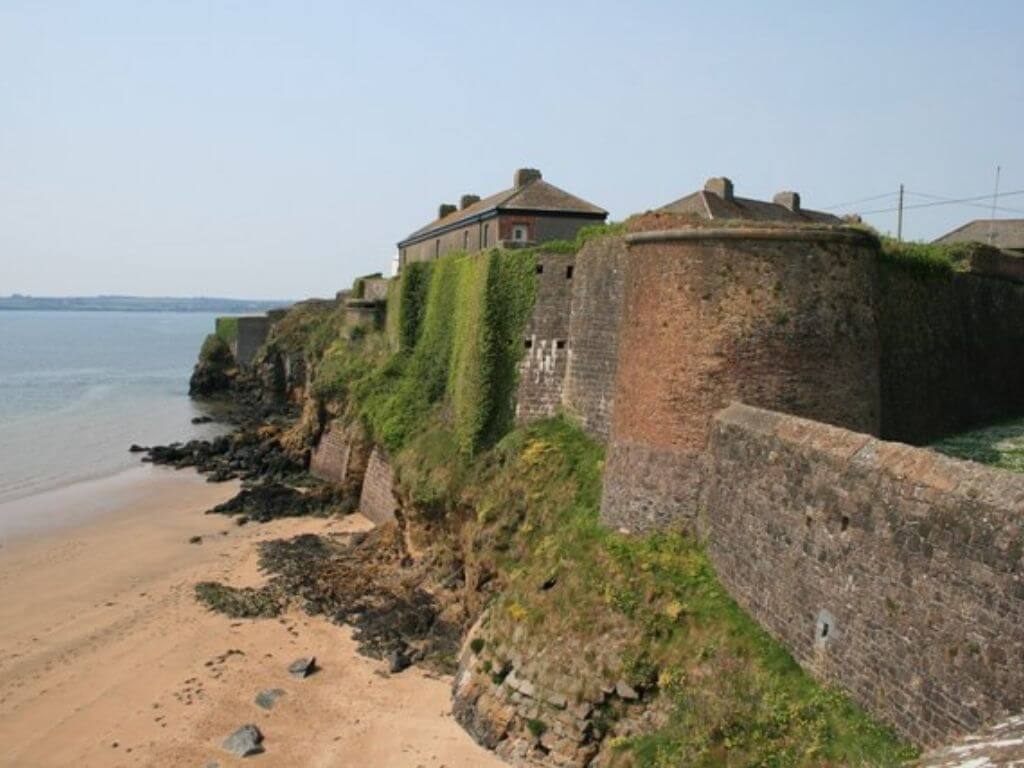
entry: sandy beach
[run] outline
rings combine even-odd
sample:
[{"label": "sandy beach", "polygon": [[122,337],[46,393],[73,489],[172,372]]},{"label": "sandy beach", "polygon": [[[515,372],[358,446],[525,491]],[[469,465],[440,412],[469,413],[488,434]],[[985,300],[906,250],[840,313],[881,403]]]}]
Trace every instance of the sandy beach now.
[{"label": "sandy beach", "polygon": [[[5,540],[0,551],[0,761],[2,766],[259,766],[407,766],[411,768],[498,766],[504,763],[475,744],[450,716],[449,680],[432,677],[414,668],[390,677],[384,664],[359,655],[347,629],[296,611],[274,620],[233,620],[203,609],[193,598],[193,584],[210,578],[238,586],[260,584],[254,542],[307,532],[339,534],[371,526],[359,515],[334,520],[298,519],[237,526],[232,519],[202,512],[235,493],[233,484],[210,485],[194,474],[146,467],[127,480],[123,477],[30,500],[33,514],[65,515],[66,526]],[[260,726],[267,752],[242,760],[221,750],[221,740],[246,722]],[[315,655],[321,670],[307,679],[292,679],[285,668],[296,657]],[[258,692],[276,687],[285,692],[269,712],[253,703]],[[71,521],[84,508],[91,514]]]}]

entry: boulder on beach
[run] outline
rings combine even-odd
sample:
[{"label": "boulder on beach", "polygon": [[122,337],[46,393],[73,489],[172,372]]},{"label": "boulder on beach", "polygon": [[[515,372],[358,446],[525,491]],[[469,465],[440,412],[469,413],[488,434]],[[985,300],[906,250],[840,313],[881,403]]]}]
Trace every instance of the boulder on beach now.
[{"label": "boulder on beach", "polygon": [[288,667],[288,671],[293,677],[304,678],[310,675],[316,670],[315,657],[304,657],[293,661]]},{"label": "boulder on beach", "polygon": [[246,724],[238,729],[225,739],[221,746],[227,751],[239,757],[244,757],[265,752],[262,746],[263,736],[257,726],[252,724]]}]

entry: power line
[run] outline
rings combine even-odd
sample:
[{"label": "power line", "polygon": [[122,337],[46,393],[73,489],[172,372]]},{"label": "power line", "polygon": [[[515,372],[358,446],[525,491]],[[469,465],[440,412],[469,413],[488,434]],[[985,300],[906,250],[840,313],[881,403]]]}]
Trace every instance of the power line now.
[{"label": "power line", "polygon": [[[964,202],[959,203],[965,206],[980,208],[987,210],[1008,212],[1024,214],[1024,209],[1011,208],[1003,206],[992,206],[988,204]],[[940,200],[953,203],[958,201],[946,197],[919,192],[908,191],[907,194],[928,198],[935,200]],[[1005,196],[1001,192],[998,197]],[[995,218],[993,214],[992,218]]]},{"label": "power line", "polygon": [[895,192],[890,192],[883,194],[869,197],[829,206],[822,208],[822,210],[832,210],[838,208],[847,207],[862,203],[881,199],[899,194]]},{"label": "power line", "polygon": [[[945,199],[934,202],[903,206],[904,210],[925,208],[939,206],[954,204],[969,204],[981,200],[989,199],[992,195],[982,195],[973,197],[958,199]],[[862,215],[891,212],[898,210],[898,206],[894,207],[858,212]],[[999,197],[1006,197],[1017,195],[1024,194],[1024,190],[1018,190],[1012,192],[1000,193]]]}]

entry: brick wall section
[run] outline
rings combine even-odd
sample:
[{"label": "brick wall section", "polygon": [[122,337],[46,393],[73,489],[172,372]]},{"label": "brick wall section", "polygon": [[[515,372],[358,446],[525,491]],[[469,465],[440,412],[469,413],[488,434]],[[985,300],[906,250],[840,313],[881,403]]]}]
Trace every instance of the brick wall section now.
[{"label": "brick wall section", "polygon": [[622,237],[604,237],[589,241],[577,254],[574,274],[569,327],[569,355],[563,393],[563,404],[567,413],[574,417],[589,436],[606,443],[610,434],[614,397],[614,386],[617,363],[618,337],[621,316],[626,247]]},{"label": "brick wall section", "polygon": [[[655,232],[628,236],[612,430],[601,517],[612,528],[648,530],[656,520],[690,520],[697,510],[700,468],[713,415],[733,399],[876,433],[879,419],[878,338],[874,314],[876,241],[852,230],[738,228]],[[672,468],[672,472],[645,472],[639,451],[646,451],[659,468]]]},{"label": "brick wall section", "polygon": [[804,668],[845,688],[874,715],[886,719],[918,744],[934,745],[1024,710],[1024,566],[1021,553],[1024,522],[1024,476],[947,458],[936,453],[789,416],[735,404],[717,415],[709,444],[710,467],[703,531],[720,579],[746,611],[790,649]]},{"label": "brick wall section", "polygon": [[882,437],[920,445],[971,427],[1024,414],[1024,286],[1011,281],[965,273],[922,275],[883,263],[880,273],[879,325],[881,341]]},{"label": "brick wall section", "polygon": [[574,270],[575,254],[554,254],[540,252],[536,258],[538,271],[536,278],[536,298],[533,310],[524,330],[524,355],[519,368],[520,377],[516,397],[516,416],[518,422],[527,422],[555,415],[560,407],[567,360],[569,353],[569,314],[575,275]]},{"label": "brick wall section", "polygon": [[393,489],[393,474],[386,451],[376,445],[371,451],[364,478],[359,506],[360,513],[378,525],[394,520],[397,506]]}]

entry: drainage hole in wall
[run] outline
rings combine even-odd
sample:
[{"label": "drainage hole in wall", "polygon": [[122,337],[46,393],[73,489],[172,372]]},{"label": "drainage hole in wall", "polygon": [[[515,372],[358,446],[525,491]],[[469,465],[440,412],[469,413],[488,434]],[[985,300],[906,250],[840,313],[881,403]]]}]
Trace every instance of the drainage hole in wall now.
[{"label": "drainage hole in wall", "polygon": [[830,626],[827,622],[823,622],[821,626],[821,632],[820,636],[823,640],[828,637]]},{"label": "drainage hole in wall", "polygon": [[524,342],[524,348],[528,349],[532,348],[533,342],[532,344],[532,339],[525,339]]},{"label": "drainage hole in wall", "polygon": [[850,520],[848,516],[844,515],[841,519],[841,532],[845,532],[848,529]]},{"label": "drainage hole in wall", "polygon": [[557,340],[556,343],[556,348],[560,350],[565,348],[566,346],[566,341],[564,340]]}]

